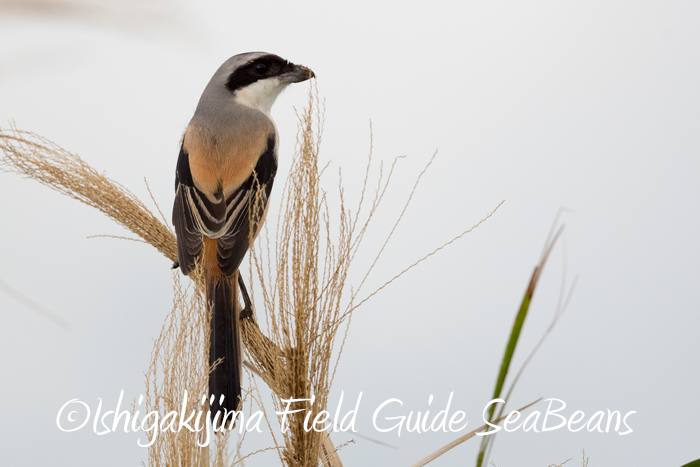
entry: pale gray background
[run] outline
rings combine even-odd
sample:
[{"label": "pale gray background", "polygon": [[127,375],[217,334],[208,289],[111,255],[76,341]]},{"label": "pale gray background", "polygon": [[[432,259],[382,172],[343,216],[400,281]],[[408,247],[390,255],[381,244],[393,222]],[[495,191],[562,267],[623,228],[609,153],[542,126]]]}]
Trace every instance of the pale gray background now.
[{"label": "pale gray background", "polygon": [[[360,269],[374,255],[414,180],[435,149],[440,149],[388,251],[372,276],[375,286],[484,215],[503,199],[507,202],[487,224],[394,283],[357,312],[338,372],[333,398],[343,389],[348,401],[364,390],[360,431],[397,446],[398,451],[359,440],[341,452],[345,465],[409,465],[455,438],[455,434],[380,434],[371,429],[371,411],[386,398],[401,398],[407,410],[425,410],[431,393],[438,408],[454,390],[453,408],[466,411],[474,428],[490,396],[512,320],[555,213],[564,206],[576,212],[564,215],[569,279],[579,273],[580,282],[569,309],[522,379],[513,401],[518,406],[542,396],[566,400],[567,411],[637,410],[629,420],[635,432],[627,436],[582,432],[516,433],[499,436],[492,458],[498,466],[544,466],[573,457],[578,466],[583,447],[594,465],[679,465],[700,457],[699,352],[700,210],[700,4],[693,1],[572,1],[566,2],[186,2],[71,3],[48,12],[0,2],[0,119],[54,140],[147,199],[144,176],[169,218],[179,138],[207,81],[223,60],[238,52],[265,50],[314,68],[328,109],[323,155],[332,162],[328,186],[333,189],[337,168],[342,166],[350,193],[364,170],[372,119],[376,159],[388,161],[403,154],[392,192],[359,260]],[[54,424],[59,406],[77,397],[94,405],[99,396],[113,405],[121,388],[129,399],[140,395],[153,341],[172,302],[170,264],[150,246],[87,236],[124,233],[104,216],[31,181],[0,173],[0,279],[69,321],[69,332],[0,293],[0,440],[2,465],[137,465],[147,454],[130,434],[61,433]],[[558,246],[538,290],[516,359],[517,368],[547,326],[556,306],[562,272],[563,243]],[[278,193],[289,166],[295,131],[294,107],[304,106],[307,86],[298,84],[280,97],[273,112],[282,137]],[[470,441],[435,462],[435,466],[473,465],[478,442]],[[272,453],[251,460],[247,465],[278,465]],[[249,446],[269,444],[264,436]]]}]

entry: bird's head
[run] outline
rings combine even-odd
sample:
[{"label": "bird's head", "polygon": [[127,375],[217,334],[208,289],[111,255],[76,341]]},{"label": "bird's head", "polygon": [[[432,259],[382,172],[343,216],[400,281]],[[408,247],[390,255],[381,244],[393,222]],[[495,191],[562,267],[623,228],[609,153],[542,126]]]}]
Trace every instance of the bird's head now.
[{"label": "bird's head", "polygon": [[290,84],[305,81],[316,76],[314,72],[306,67],[292,63],[276,55],[262,52],[254,52],[235,56],[222,65],[226,81],[225,86],[228,91],[234,95],[234,99],[239,103],[260,110],[268,115],[271,108],[278,95]]}]

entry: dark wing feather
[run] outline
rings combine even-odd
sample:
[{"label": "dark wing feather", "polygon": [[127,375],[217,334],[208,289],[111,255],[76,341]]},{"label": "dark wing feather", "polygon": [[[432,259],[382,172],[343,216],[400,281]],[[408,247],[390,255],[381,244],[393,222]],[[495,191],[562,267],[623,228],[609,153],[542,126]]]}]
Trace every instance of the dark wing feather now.
[{"label": "dark wing feather", "polygon": [[175,185],[176,193],[172,220],[175,227],[178,252],[178,262],[183,273],[187,275],[194,269],[197,258],[202,248],[202,236],[197,224],[189,202],[189,191],[195,189],[189,165],[189,157],[186,151],[181,147],[177,164]]}]

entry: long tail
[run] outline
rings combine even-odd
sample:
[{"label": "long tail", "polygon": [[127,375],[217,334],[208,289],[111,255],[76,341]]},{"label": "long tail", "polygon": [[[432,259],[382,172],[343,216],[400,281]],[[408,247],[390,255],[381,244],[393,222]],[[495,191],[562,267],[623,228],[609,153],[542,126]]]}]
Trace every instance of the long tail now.
[{"label": "long tail", "polygon": [[[223,359],[209,375],[209,394],[215,396],[215,402],[210,406],[212,420],[216,420],[217,412],[223,411],[219,414],[217,428],[225,419],[227,428],[231,420],[235,421],[235,416],[233,412],[237,410],[241,399],[242,357],[240,339],[239,314],[237,296],[238,295],[237,274],[229,278],[221,276],[215,279],[207,280],[207,298],[213,306],[213,314],[211,322],[210,355],[210,366],[219,359]],[[220,403],[222,394],[225,399]]]}]

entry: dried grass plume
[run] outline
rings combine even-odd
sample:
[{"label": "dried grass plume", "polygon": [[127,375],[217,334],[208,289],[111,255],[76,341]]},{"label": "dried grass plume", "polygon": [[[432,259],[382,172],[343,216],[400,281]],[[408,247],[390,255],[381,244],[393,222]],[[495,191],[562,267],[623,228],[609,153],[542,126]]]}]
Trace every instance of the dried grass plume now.
[{"label": "dried grass plume", "polygon": [[[272,241],[266,226],[250,253],[250,279],[260,300],[256,303],[265,335],[255,320],[242,320],[242,334],[249,366],[275,394],[274,404],[278,410],[286,398],[313,399],[304,409],[311,411],[311,419],[327,408],[328,398],[353,311],[386,286],[436,252],[462,237],[490,217],[497,208],[474,225],[403,269],[377,289],[360,298],[365,280],[374,267],[401,220],[423,174],[419,176],[403,209],[359,285],[349,291],[348,274],[369,226],[389,186],[397,160],[386,170],[379,164],[376,182],[371,182],[372,155],[371,148],[358,206],[353,210],[347,208],[342,183],[339,189],[339,206],[329,210],[329,198],[321,187],[322,171],[319,160],[324,120],[323,105],[312,87],[306,108],[298,114],[299,126],[292,168],[283,188],[275,191],[282,201]],[[38,135],[12,127],[0,132],[0,170],[30,178],[102,212],[173,261],[177,259],[176,239],[161,213],[157,215],[127,189],[94,169],[80,158]],[[146,375],[148,409],[164,413],[179,409],[186,390],[193,409],[199,408],[199,399],[207,390],[210,313],[203,297],[201,276],[194,274],[190,289],[182,285],[179,274],[174,275],[174,306],[154,344],[151,363]],[[233,459],[227,449],[228,435],[219,438],[213,451],[197,446],[198,436],[184,430],[176,434],[162,432],[149,449],[148,464],[153,467],[176,466],[232,465],[242,460],[240,445],[236,446]],[[343,466],[326,432],[306,431],[303,426],[305,411],[290,417],[280,445],[273,436],[274,448],[284,466],[305,467],[321,463],[328,467]],[[262,404],[251,390],[246,403]],[[331,219],[331,212],[337,212],[337,219]]]}]

